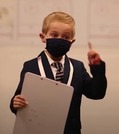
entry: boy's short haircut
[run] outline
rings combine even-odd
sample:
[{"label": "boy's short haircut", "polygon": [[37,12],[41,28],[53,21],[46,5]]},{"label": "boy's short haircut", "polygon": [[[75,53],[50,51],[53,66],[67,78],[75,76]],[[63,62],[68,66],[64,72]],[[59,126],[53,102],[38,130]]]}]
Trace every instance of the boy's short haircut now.
[{"label": "boy's short haircut", "polygon": [[56,21],[63,22],[63,23],[71,25],[72,29],[72,34],[74,38],[75,32],[75,27],[74,29],[75,25],[75,22],[73,18],[73,17],[66,13],[62,12],[54,12],[45,17],[44,22],[43,20],[42,31],[45,35],[48,31],[49,30],[49,26],[51,23]]}]

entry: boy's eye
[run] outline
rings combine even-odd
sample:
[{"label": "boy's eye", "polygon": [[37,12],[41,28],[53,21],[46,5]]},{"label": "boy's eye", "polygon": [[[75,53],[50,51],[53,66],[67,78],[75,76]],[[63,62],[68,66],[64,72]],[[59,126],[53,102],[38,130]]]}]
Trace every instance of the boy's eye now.
[{"label": "boy's eye", "polygon": [[69,40],[70,38],[71,37],[68,36],[64,37],[65,39]]},{"label": "boy's eye", "polygon": [[64,35],[63,38],[67,40],[71,39],[71,37],[67,35]]},{"label": "boy's eye", "polygon": [[56,38],[57,36],[58,38],[58,34],[56,33],[52,33],[51,36]]}]

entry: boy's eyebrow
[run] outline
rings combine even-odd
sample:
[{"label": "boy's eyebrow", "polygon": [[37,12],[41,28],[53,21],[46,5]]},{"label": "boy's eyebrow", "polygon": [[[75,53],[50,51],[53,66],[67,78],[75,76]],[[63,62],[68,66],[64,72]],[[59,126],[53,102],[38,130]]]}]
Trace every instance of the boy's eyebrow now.
[{"label": "boy's eyebrow", "polygon": [[65,32],[64,35],[69,36],[73,35],[72,34],[72,32]]},{"label": "boy's eyebrow", "polygon": [[68,32],[63,32],[66,34],[71,34],[71,32],[67,31]]},{"label": "boy's eyebrow", "polygon": [[58,32],[56,30],[52,30],[51,32]]},{"label": "boy's eyebrow", "polygon": [[55,30],[52,30],[51,33],[59,33]]}]

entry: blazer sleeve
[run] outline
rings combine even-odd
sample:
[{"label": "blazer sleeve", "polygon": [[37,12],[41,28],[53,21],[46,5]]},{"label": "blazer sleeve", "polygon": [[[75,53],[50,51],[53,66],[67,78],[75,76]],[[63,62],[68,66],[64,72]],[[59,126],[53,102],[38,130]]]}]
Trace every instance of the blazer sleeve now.
[{"label": "blazer sleeve", "polygon": [[102,62],[98,65],[90,65],[90,71],[92,75],[92,77],[87,77],[86,73],[84,73],[84,79],[83,90],[83,94],[87,97],[91,99],[100,99],[104,98],[105,94],[106,94],[107,84],[107,80],[105,75],[106,71],[105,72],[106,68],[105,70],[106,66],[105,68],[105,62],[101,61]]},{"label": "blazer sleeve", "polygon": [[13,104],[13,100],[15,96],[21,94],[22,87],[24,79],[24,78],[26,71],[25,65],[24,63],[23,68],[20,75],[20,80],[16,90],[13,97],[11,99],[10,103],[10,107],[11,111],[15,114],[18,112],[16,111],[18,110],[14,109]]}]

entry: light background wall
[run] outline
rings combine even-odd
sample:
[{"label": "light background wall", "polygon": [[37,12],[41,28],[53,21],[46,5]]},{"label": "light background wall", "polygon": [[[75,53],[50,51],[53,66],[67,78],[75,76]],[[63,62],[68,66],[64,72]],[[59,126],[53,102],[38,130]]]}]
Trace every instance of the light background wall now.
[{"label": "light background wall", "polygon": [[88,47],[87,46],[88,41],[91,41],[95,50],[99,52],[102,58],[106,63],[106,72],[108,83],[107,93],[104,99],[95,101],[94,100],[90,100],[83,96],[82,103],[81,117],[82,121],[82,134],[119,134],[119,99],[118,95],[119,93],[118,88],[119,78],[118,80],[119,73],[118,69],[119,63],[119,22],[118,18],[119,10],[119,0],[108,0],[108,4],[106,0],[62,0],[58,1],[54,0],[50,1],[46,0],[0,0],[0,92],[0,134],[12,134],[15,118],[14,114],[12,114],[9,108],[9,102],[15,91],[19,81],[19,77],[24,61],[28,60],[37,56],[42,50],[45,46],[41,42],[38,36],[39,32],[41,32],[41,26],[43,18],[48,14],[53,11],[58,10],[65,11],[72,15],[76,22],[76,41],[68,55],[72,57],[80,60],[84,62],[86,69],[89,71],[87,56]]}]

